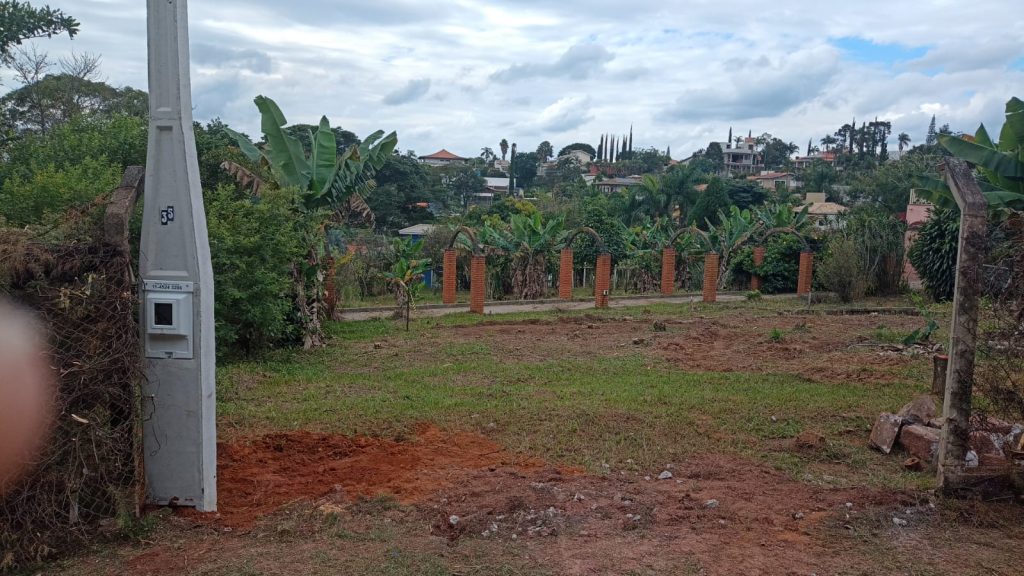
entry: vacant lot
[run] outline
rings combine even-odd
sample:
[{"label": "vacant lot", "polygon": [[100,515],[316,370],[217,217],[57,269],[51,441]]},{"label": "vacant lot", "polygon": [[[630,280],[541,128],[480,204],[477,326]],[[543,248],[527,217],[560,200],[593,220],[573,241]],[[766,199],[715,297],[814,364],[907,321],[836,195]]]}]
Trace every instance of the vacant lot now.
[{"label": "vacant lot", "polygon": [[898,454],[887,458],[866,448],[870,425],[881,410],[895,410],[927,387],[931,358],[893,350],[890,344],[925,323],[921,317],[895,314],[809,315],[793,302],[660,306],[585,313],[545,313],[489,319],[461,315],[415,321],[409,333],[387,320],[336,324],[328,349],[223,367],[220,374],[219,515],[153,513],[132,543],[106,546],[55,568],[70,574],[872,574],[1018,574],[1024,515],[1013,503],[947,502],[931,495],[932,476],[904,471]]}]

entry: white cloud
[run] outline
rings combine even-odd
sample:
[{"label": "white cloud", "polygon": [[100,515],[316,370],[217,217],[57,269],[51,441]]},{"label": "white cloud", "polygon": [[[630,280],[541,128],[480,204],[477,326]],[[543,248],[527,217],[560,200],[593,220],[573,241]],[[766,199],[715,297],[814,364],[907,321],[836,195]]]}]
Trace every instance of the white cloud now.
[{"label": "white cloud", "polygon": [[[956,130],[973,131],[977,124],[1001,125],[1002,105],[1011,95],[1024,95],[1024,73],[1018,64],[1024,56],[1024,19],[1009,17],[1019,12],[1019,0],[893,2],[880,0],[838,3],[815,0],[688,2],[684,6],[659,0],[567,0],[443,0],[427,4],[413,0],[311,0],[297,5],[266,0],[192,1],[190,7],[195,115],[202,121],[217,116],[248,133],[258,132],[258,116],[251,100],[259,93],[275,98],[292,122],[314,122],[324,113],[336,124],[363,135],[379,128],[399,131],[400,146],[429,152],[443,147],[466,155],[506,138],[529,150],[547,138],[556,148],[574,141],[596,142],[602,132],[622,133],[634,124],[635,146],[671,147],[677,158],[725,136],[731,125],[738,132],[768,132],[802,145],[809,138],[817,139],[851,119],[890,118],[895,134],[905,131],[921,142],[932,113]],[[38,42],[57,57],[75,49],[103,54],[105,76],[114,84],[146,87],[145,4],[138,0],[48,0],[81,20],[81,34],[73,41],[57,38]],[[852,58],[832,47],[829,39],[852,37],[879,44],[898,44],[925,53],[912,61],[881,65]]]}]

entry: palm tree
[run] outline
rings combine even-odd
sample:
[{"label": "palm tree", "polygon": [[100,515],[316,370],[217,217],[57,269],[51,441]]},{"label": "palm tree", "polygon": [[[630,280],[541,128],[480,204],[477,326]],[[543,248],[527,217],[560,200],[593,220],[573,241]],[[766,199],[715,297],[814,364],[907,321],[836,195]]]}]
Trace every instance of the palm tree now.
[{"label": "palm tree", "polygon": [[502,162],[505,161],[509,148],[509,144],[507,140],[503,138],[500,142],[499,146],[501,151]]},{"label": "palm tree", "polygon": [[904,149],[910,145],[911,137],[907,133],[903,132],[898,135],[898,148],[901,153]]},{"label": "palm tree", "polygon": [[485,162],[485,163],[489,164],[495,160],[496,156],[491,148],[487,147],[483,147],[481,150],[480,156]]},{"label": "palm tree", "polygon": [[820,140],[820,144],[823,146],[826,151],[831,151],[832,147],[838,144],[838,140],[835,136],[831,135],[827,135]]}]

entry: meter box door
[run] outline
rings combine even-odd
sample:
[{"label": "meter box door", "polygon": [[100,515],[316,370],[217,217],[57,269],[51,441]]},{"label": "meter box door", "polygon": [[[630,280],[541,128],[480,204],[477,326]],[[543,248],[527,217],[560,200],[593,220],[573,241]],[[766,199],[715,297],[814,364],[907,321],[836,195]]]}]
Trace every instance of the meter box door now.
[{"label": "meter box door", "polygon": [[147,358],[172,359],[192,359],[194,334],[193,319],[193,304],[194,286],[193,282],[144,280],[144,300],[145,354]]}]

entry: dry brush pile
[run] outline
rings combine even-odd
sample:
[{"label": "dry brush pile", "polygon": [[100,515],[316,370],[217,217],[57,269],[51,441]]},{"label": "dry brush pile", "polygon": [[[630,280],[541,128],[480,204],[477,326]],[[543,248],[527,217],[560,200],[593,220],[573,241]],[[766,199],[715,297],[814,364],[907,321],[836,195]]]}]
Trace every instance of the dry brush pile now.
[{"label": "dry brush pile", "polygon": [[142,376],[138,341],[136,289],[128,256],[120,248],[96,242],[67,241],[53,244],[33,241],[23,232],[0,229],[0,294],[36,313],[48,331],[49,361],[57,381],[56,401],[50,438],[31,471],[0,502],[0,571],[21,567],[70,550],[96,537],[101,531],[114,532],[135,522],[140,500],[140,449],[138,387]]}]

